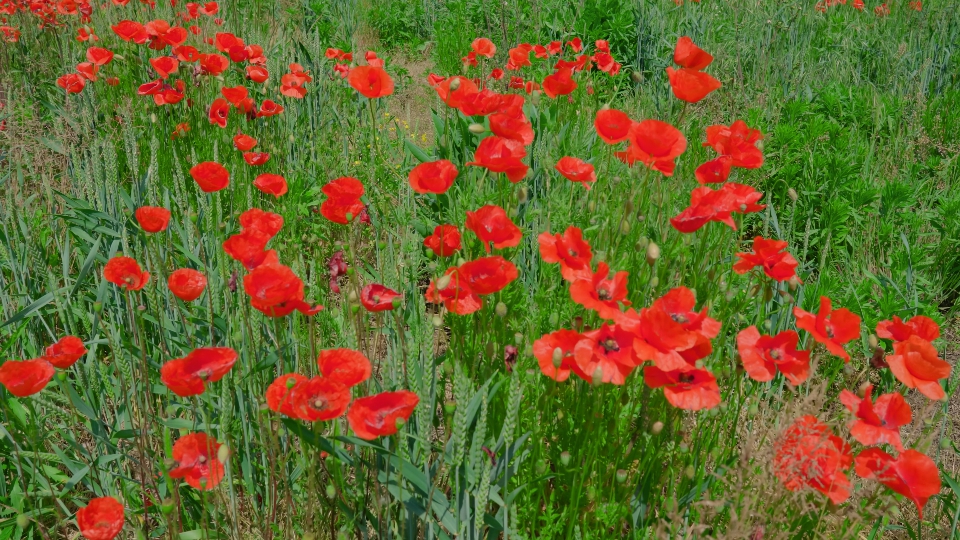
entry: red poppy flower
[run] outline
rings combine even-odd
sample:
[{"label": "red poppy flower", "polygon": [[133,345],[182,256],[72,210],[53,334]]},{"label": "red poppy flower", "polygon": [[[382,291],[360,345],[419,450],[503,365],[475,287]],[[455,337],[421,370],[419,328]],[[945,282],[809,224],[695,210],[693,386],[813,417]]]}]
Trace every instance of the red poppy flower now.
[{"label": "red poppy flower", "polygon": [[245,152],[250,150],[256,146],[258,142],[257,139],[239,132],[233,139],[234,145],[238,150]]},{"label": "red poppy flower", "polygon": [[170,74],[177,71],[179,66],[179,62],[176,58],[168,56],[161,57],[148,59],[151,65],[160,77],[164,80],[168,78]]},{"label": "red poppy flower", "polygon": [[284,177],[276,174],[265,173],[260,175],[254,180],[253,185],[263,192],[268,194],[273,195],[277,198],[287,193],[288,189],[287,183]]},{"label": "red poppy flower", "polygon": [[713,60],[713,56],[696,46],[690,38],[685,35],[679,38],[675,48],[673,60],[677,64],[684,68],[696,70],[701,70],[707,67]]},{"label": "red poppy flower", "polygon": [[161,367],[161,380],[172,392],[181,397],[187,397],[201,394],[205,391],[206,383],[220,381],[230,370],[238,357],[236,351],[230,348],[222,347],[211,347],[207,348],[198,348],[183,357],[169,361]]},{"label": "red poppy flower", "polygon": [[674,96],[679,99],[691,103],[696,103],[702,100],[708,95],[721,87],[721,82],[710,75],[701,71],[684,68],[676,69],[667,66],[666,70]]},{"label": "red poppy flower", "polygon": [[422,163],[416,166],[409,174],[409,182],[414,191],[418,193],[430,193],[441,194],[447,191],[452,185],[458,174],[456,166],[448,160],[438,160],[440,161]]},{"label": "red poppy flower", "polygon": [[74,336],[65,336],[59,340],[54,344],[47,347],[43,358],[55,367],[62,369],[68,368],[78,361],[87,351],[81,339]]},{"label": "red poppy flower", "polygon": [[729,177],[732,166],[732,158],[728,156],[721,156],[713,160],[708,161],[698,167],[695,171],[695,177],[700,184],[721,183],[725,182]]},{"label": "red poppy flower", "polygon": [[296,417],[290,398],[292,389],[298,384],[309,379],[305,376],[295,373],[289,373],[278,377],[269,385],[265,396],[268,407],[275,412],[294,418]]},{"label": "red poppy flower", "polygon": [[[478,85],[471,79],[461,76],[453,76],[445,79],[434,87],[435,90],[440,98],[448,107],[453,108],[460,109],[474,96],[479,93]],[[451,90],[451,86],[455,86],[455,90]]]},{"label": "red poppy flower", "polygon": [[269,252],[266,251],[266,245],[273,236],[257,229],[246,229],[237,234],[230,236],[223,244],[223,249],[230,257],[239,262],[250,271],[263,263]]},{"label": "red poppy flower", "polygon": [[571,371],[579,370],[574,355],[576,345],[584,339],[584,335],[572,330],[562,329],[549,334],[546,334],[533,343],[533,352],[544,375],[559,382],[563,382],[568,379]]},{"label": "red poppy flower", "polygon": [[584,339],[578,342],[574,348],[575,372],[585,380],[618,385],[624,384],[626,378],[640,362],[636,355],[633,345],[634,339],[633,333],[618,325],[609,325],[605,323],[600,328],[583,334]]},{"label": "red poppy flower", "polygon": [[[526,116],[518,110],[515,112],[500,112],[493,114],[489,117],[490,125],[490,130],[498,137],[512,141],[518,142],[525,146],[531,144],[535,137],[532,124]],[[522,155],[517,155],[517,163],[525,154],[525,150]],[[506,172],[509,178],[510,170],[505,171],[494,171],[497,172]],[[488,138],[481,142],[481,147],[485,141],[491,138]],[[504,156],[511,155],[505,151]],[[519,172],[519,166],[517,166],[517,175]],[[521,162],[519,165],[526,168]],[[512,182],[520,179],[515,180],[510,178]],[[477,152],[481,152],[479,148]]]},{"label": "red poppy flower", "polygon": [[653,361],[658,368],[665,371],[690,371],[696,367],[696,361],[708,356],[712,350],[711,340],[719,334],[722,324],[708,316],[706,307],[699,312],[694,311],[696,301],[693,292],[685,287],[677,287],[658,299],[649,307],[637,313],[631,310],[618,315],[618,323],[634,333],[637,338],[634,344],[639,359]]},{"label": "red poppy flower", "polygon": [[55,372],[53,365],[44,358],[21,361],[8,360],[0,366],[0,383],[13,395],[19,397],[26,397],[40,392],[51,380]]},{"label": "red poppy flower", "polygon": [[471,45],[472,50],[478,55],[488,58],[492,58],[496,53],[496,47],[490,39],[480,37],[474,40]]},{"label": "red poppy flower", "polygon": [[775,442],[774,473],[789,491],[798,491],[805,487],[810,487],[825,494],[837,505],[843,502],[850,496],[851,484],[843,471],[853,465],[849,445],[832,433],[829,427],[819,421],[814,416],[808,415],[797,419]]},{"label": "red poppy flower", "polygon": [[567,156],[558,160],[555,169],[563,176],[572,182],[581,183],[587,190],[591,189],[591,183],[596,181],[596,176],[594,166],[578,158]]},{"label": "red poppy flower", "polygon": [[133,42],[137,44],[142,44],[147,41],[148,37],[145,27],[141,24],[137,22],[129,20],[123,20],[111,27],[115,34],[124,41],[129,42]]},{"label": "red poppy flower", "polygon": [[211,124],[217,125],[221,128],[225,128],[227,124],[230,107],[228,101],[222,98],[216,98],[210,107],[208,117]]},{"label": "red poppy flower", "polygon": [[245,161],[248,165],[255,166],[259,166],[264,164],[269,161],[270,157],[270,153],[260,152],[244,152],[243,157]]},{"label": "red poppy flower", "polygon": [[67,94],[78,93],[82,91],[85,86],[86,82],[85,78],[76,73],[66,75],[62,76],[57,79],[57,85],[65,90]]},{"label": "red poppy flower", "polygon": [[572,78],[572,70],[569,68],[562,68],[544,78],[542,85],[545,94],[551,98],[555,98],[559,96],[568,95],[574,91],[577,87],[577,83]]},{"label": "red poppy flower", "polygon": [[616,75],[621,71],[622,65],[614,60],[613,56],[606,52],[598,52],[592,58],[599,70],[604,72],[612,76]]},{"label": "red poppy flower", "polygon": [[372,440],[382,436],[389,436],[395,434],[398,430],[398,421],[406,422],[419,402],[419,398],[415,393],[408,391],[399,391],[395,392],[385,392],[372,396],[357,399],[351,405],[346,417],[351,428],[360,439]]},{"label": "red poppy flower", "polygon": [[462,248],[461,236],[456,226],[452,225],[439,225],[434,229],[434,233],[424,239],[424,246],[431,250],[439,257],[447,257],[451,256]]},{"label": "red poppy flower", "polygon": [[223,73],[229,66],[230,60],[224,56],[217,54],[200,54],[199,60],[199,64],[202,73],[213,76],[217,76]]},{"label": "red poppy flower", "polygon": [[465,278],[461,276],[458,268],[454,267],[448,269],[443,277],[430,283],[425,293],[426,301],[434,304],[443,303],[447,310],[458,315],[465,315],[473,313],[482,308],[483,301],[468,285]]},{"label": "red poppy flower", "polygon": [[135,212],[135,216],[139,224],[144,231],[148,233],[156,233],[166,229],[170,220],[171,212],[165,208],[145,206],[138,208]]},{"label": "red poppy flower", "polygon": [[526,176],[528,167],[520,160],[527,155],[524,146],[521,142],[496,136],[490,136],[481,141],[475,153],[475,161],[465,164],[483,167],[495,173],[505,173],[510,181],[514,183],[518,182]]},{"label": "red poppy flower", "polygon": [[291,390],[288,398],[294,417],[310,422],[331,420],[342,416],[346,411],[351,399],[350,388],[337,380],[324,377],[316,377],[296,384]]},{"label": "red poppy flower", "polygon": [[772,381],[777,371],[781,372],[791,385],[798,385],[803,383],[809,376],[810,351],[797,350],[799,335],[794,331],[790,330],[781,332],[775,336],[761,335],[755,326],[750,326],[740,332],[737,336],[737,346],[745,371],[751,379],[761,382]]},{"label": "red poppy flower", "polygon": [[670,219],[671,225],[681,233],[692,233],[699,229],[709,222],[722,222],[736,231],[737,227],[732,217],[732,213],[745,213],[758,212],[767,206],[755,203],[763,197],[763,193],[755,191],[752,187],[733,183],[726,183],[717,190],[713,190],[706,186],[698,187],[691,192],[691,202],[689,206],[676,216]]},{"label": "red poppy flower", "polygon": [[79,509],[76,514],[76,518],[81,535],[88,540],[113,540],[122,530],[124,523],[124,508],[122,504],[112,497],[106,496],[90,500],[87,506]]},{"label": "red poppy flower", "polygon": [[704,369],[696,369],[689,371],[664,371],[655,366],[646,366],[643,371],[644,375],[644,381],[650,389],[663,388],[665,397],[670,404],[680,409],[693,410],[711,409],[719,405],[721,401],[719,387],[713,374]]},{"label": "red poppy flower", "polygon": [[469,287],[475,294],[482,295],[497,293],[518,277],[518,270],[513,263],[499,256],[489,256],[467,262],[459,266],[459,274],[461,279],[465,280]]},{"label": "red poppy flower", "polygon": [[851,436],[859,442],[867,446],[876,445],[885,443],[890,444],[899,451],[904,451],[900,435],[900,427],[909,424],[912,419],[912,411],[910,406],[899,393],[890,393],[879,396],[874,403],[871,399],[873,385],[867,385],[862,399],[848,390],[843,390],[840,394],[839,398],[846,408],[858,418],[850,424]]},{"label": "red poppy flower", "polygon": [[207,161],[198,164],[191,168],[189,172],[202,191],[208,193],[218,191],[226,188],[229,184],[229,173],[224,166],[216,162],[211,161]]},{"label": "red poppy flower", "polygon": [[583,49],[582,40],[578,37],[576,37],[566,43],[571,46],[571,47],[574,52],[579,53]]},{"label": "red poppy flower", "polygon": [[269,117],[274,116],[280,114],[284,111],[284,107],[271,100],[267,99],[262,102],[259,110],[257,113],[257,117]]},{"label": "red poppy flower", "polygon": [[672,176],[675,165],[674,160],[684,152],[688,143],[680,131],[668,123],[650,119],[632,125],[629,132],[630,147],[627,152],[630,161],[639,161],[651,168],[657,169],[667,176]]},{"label": "red poppy flower", "polygon": [[200,53],[195,47],[184,45],[177,47],[172,51],[176,54],[177,59],[183,62],[193,63],[200,60]]},{"label": "red poppy flower", "polygon": [[284,221],[281,215],[255,208],[251,208],[240,215],[238,220],[241,227],[245,229],[254,229],[263,232],[271,237],[275,236],[283,227]]},{"label": "red poppy flower", "polygon": [[515,70],[525,66],[530,66],[531,64],[529,57],[530,53],[533,49],[532,45],[526,43],[522,43],[516,47],[509,49],[508,54],[509,58],[508,69],[512,67]]},{"label": "red poppy flower", "polygon": [[380,284],[369,284],[362,289],[360,295],[360,302],[367,311],[376,312],[388,311],[394,309],[393,300],[402,297],[399,293]]},{"label": "red poppy flower", "polygon": [[460,101],[459,110],[466,116],[487,116],[500,110],[502,101],[504,96],[488,88],[485,88],[477,92],[467,95]]},{"label": "red poppy flower", "polygon": [[109,64],[114,59],[114,53],[107,49],[99,47],[89,47],[86,52],[86,59],[95,65],[102,66]]},{"label": "red poppy flower", "polygon": [[264,260],[242,279],[245,292],[250,296],[251,306],[270,317],[283,317],[296,310],[308,316],[314,315],[322,309],[321,305],[312,306],[304,301],[304,284],[289,267],[279,263],[275,253],[271,250],[267,254]]},{"label": "red poppy flower", "polygon": [[933,400],[942,400],[946,394],[938,380],[950,377],[951,365],[940,358],[936,349],[930,342],[917,335],[912,335],[906,340],[894,343],[894,353],[886,358],[890,368],[896,378],[908,387],[917,389],[924,395]]},{"label": "red poppy flower", "polygon": [[225,87],[221,89],[221,93],[225,99],[235,106],[238,106],[242,101],[248,97],[248,92],[247,88],[241,85],[234,87]]},{"label": "red poppy flower", "polygon": [[753,239],[753,253],[737,253],[736,255],[740,260],[733,265],[733,269],[739,274],[745,274],[757,266],[761,267],[767,276],[777,281],[782,282],[797,277],[796,270],[798,263],[792,255],[785,251],[789,242],[763,238],[758,236]]},{"label": "red poppy flower", "polygon": [[546,47],[538,44],[533,46],[533,51],[536,58],[541,59],[545,59],[549,57],[549,53]]},{"label": "red poppy flower", "polygon": [[845,308],[832,310],[831,299],[821,295],[821,303],[819,312],[815,315],[794,306],[793,313],[797,320],[796,324],[797,328],[805,330],[818,342],[823,344],[831,354],[842,358],[848,363],[850,359],[849,354],[844,350],[843,345],[860,336],[860,317]]},{"label": "red poppy flower", "polygon": [[364,186],[358,179],[350,177],[343,177],[334,180],[325,185],[321,191],[329,197],[321,204],[320,211],[323,216],[334,223],[349,224],[348,214],[355,219],[365,207],[360,198],[364,193]]},{"label": "red poppy flower", "polygon": [[129,257],[117,256],[108,261],[104,268],[103,275],[106,280],[122,288],[130,290],[139,290],[143,288],[149,280],[150,274],[142,271],[135,259]]},{"label": "red poppy flower", "polygon": [[922,509],[930,497],[939,493],[942,486],[937,465],[930,457],[912,449],[907,450],[895,458],[878,448],[868,448],[857,455],[855,470],[858,475],[867,479],[874,479],[914,502],[922,520]]},{"label": "red poppy flower", "polygon": [[384,69],[380,67],[366,66],[358,66],[351,69],[348,79],[351,86],[362,95],[368,98],[373,99],[384,97],[392,94],[394,90],[394,85],[393,81]]},{"label": "red poppy flower", "polygon": [[878,337],[885,339],[891,339],[897,342],[906,340],[915,335],[924,340],[929,341],[934,341],[940,337],[940,329],[938,324],[933,320],[927,317],[919,315],[913,317],[907,321],[902,321],[899,316],[894,315],[891,320],[883,320],[878,323],[876,329]]},{"label": "red poppy flower", "polygon": [[593,121],[593,127],[597,130],[597,134],[606,144],[615,144],[625,141],[630,135],[630,129],[633,125],[633,121],[625,112],[614,109],[600,109]]},{"label": "red poppy flower", "polygon": [[89,62],[82,62],[77,64],[76,69],[79,74],[84,78],[90,81],[97,81],[97,74],[99,70],[99,66],[96,65]]},{"label": "red poppy flower", "polygon": [[519,245],[522,235],[521,230],[512,222],[503,209],[498,206],[487,205],[475,211],[467,211],[466,227],[475,233],[484,245],[486,251],[490,253],[490,244],[492,243],[494,248],[501,249]]},{"label": "red poppy flower", "polygon": [[737,120],[731,126],[719,125],[710,126],[706,129],[707,141],[702,145],[712,147],[719,155],[731,157],[731,166],[750,169],[759,168],[763,162],[763,155],[761,150],[756,147],[756,143],[763,138],[761,131],[749,128],[743,120]]},{"label": "red poppy flower", "polygon": [[560,263],[562,277],[566,280],[572,282],[583,279],[593,279],[593,274],[591,268],[592,252],[590,244],[583,240],[582,232],[579,228],[571,226],[562,234],[553,234],[545,232],[538,236],[538,240],[541,256],[546,263]]},{"label": "red poppy flower", "polygon": [[217,442],[215,438],[209,436],[205,433],[201,432],[186,435],[177,440],[173,447],[172,457],[177,465],[169,471],[170,478],[183,478],[191,487],[204,491],[209,491],[214,489],[224,477],[225,467],[218,457],[221,444]]},{"label": "red poppy flower", "polygon": [[250,65],[245,68],[247,78],[257,83],[262,83],[266,81],[269,77],[269,72],[265,67],[257,65]]},{"label": "red poppy flower", "polygon": [[172,272],[168,278],[168,287],[173,294],[180,299],[186,302],[191,302],[197,299],[205,289],[207,283],[207,279],[204,274],[196,270],[188,268],[181,268]]},{"label": "red poppy flower", "polygon": [[621,314],[620,303],[629,306],[631,301],[626,300],[628,272],[624,271],[617,272],[611,279],[607,279],[609,268],[605,262],[600,262],[596,273],[588,279],[579,279],[573,282],[570,287],[570,295],[573,301],[588,309],[596,311],[601,318],[611,320]]}]

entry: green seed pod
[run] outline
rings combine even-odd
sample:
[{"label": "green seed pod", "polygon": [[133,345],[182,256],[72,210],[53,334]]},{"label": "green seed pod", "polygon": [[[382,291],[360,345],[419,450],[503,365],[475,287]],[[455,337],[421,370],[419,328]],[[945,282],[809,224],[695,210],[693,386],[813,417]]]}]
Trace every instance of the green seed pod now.
[{"label": "green seed pod", "polygon": [[536,472],[539,476],[545,473],[547,469],[547,465],[546,462],[541,460],[542,461],[538,461],[535,467]]},{"label": "green seed pod", "polygon": [[67,375],[65,371],[58,371],[56,374],[57,379],[62,382],[67,380]]},{"label": "green seed pod", "polygon": [[387,243],[383,241],[381,241],[377,243],[377,247],[380,249],[384,249],[387,247]]},{"label": "green seed pod", "polygon": [[616,479],[617,483],[624,484],[627,479],[627,473],[626,471],[622,469],[618,469],[616,472]]},{"label": "green seed pod", "polygon": [[567,451],[565,451],[561,453],[560,458],[561,464],[564,466],[568,466],[571,460],[571,454]]},{"label": "green seed pod", "polygon": [[169,498],[165,498],[161,504],[161,511],[164,515],[168,515],[173,512],[175,507],[173,499]]},{"label": "green seed pod", "polygon": [[336,497],[337,493],[336,487],[331,484],[327,484],[325,490],[327,498],[332,500]]},{"label": "green seed pod", "polygon": [[399,308],[402,302],[401,301],[401,297],[397,297],[393,299],[392,298],[391,304],[394,309]]},{"label": "green seed pod", "polygon": [[451,415],[456,411],[457,405],[454,400],[449,400],[444,403],[444,411],[446,415]]},{"label": "green seed pod", "polygon": [[18,528],[22,529],[26,529],[29,525],[31,521],[29,517],[23,514],[18,514],[16,518],[16,524]]},{"label": "green seed pod", "polygon": [[406,420],[402,418],[397,418],[395,421],[395,426],[398,431],[400,429],[406,424]]}]

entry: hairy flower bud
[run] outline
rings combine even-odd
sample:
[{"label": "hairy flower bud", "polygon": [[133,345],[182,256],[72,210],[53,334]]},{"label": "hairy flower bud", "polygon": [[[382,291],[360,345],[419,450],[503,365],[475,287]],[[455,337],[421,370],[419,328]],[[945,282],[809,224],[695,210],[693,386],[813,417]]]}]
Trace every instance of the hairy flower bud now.
[{"label": "hairy flower bud", "polygon": [[792,201],[796,202],[798,199],[798,195],[797,191],[792,188],[789,188],[787,192],[788,196]]},{"label": "hairy flower bud", "polygon": [[659,246],[653,241],[649,241],[646,250],[646,261],[648,265],[653,266],[661,254]]},{"label": "hairy flower bud", "polygon": [[487,131],[486,127],[482,124],[476,123],[471,123],[468,129],[472,133],[477,134],[481,134]]},{"label": "hairy flower bud", "polygon": [[663,422],[660,421],[656,421],[651,427],[651,433],[655,435],[657,435],[662,432],[664,426]]}]

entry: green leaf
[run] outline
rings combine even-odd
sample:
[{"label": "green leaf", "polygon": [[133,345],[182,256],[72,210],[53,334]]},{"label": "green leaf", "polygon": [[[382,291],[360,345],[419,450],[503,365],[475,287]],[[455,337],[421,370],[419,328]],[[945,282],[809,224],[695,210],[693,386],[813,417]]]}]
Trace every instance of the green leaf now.
[{"label": "green leaf", "polygon": [[48,293],[32,303],[26,308],[16,314],[1,325],[0,328],[16,323],[30,316],[49,303],[54,300],[55,296],[54,293]]},{"label": "green leaf", "polygon": [[418,160],[422,163],[432,161],[430,157],[421,149],[414,143],[408,139],[404,139],[404,144],[405,148]]}]

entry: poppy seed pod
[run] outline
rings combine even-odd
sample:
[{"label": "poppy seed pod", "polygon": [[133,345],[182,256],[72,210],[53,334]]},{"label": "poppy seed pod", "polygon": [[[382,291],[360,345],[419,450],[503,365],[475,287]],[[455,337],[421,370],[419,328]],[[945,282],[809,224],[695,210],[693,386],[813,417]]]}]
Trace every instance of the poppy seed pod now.
[{"label": "poppy seed pod", "polygon": [[401,417],[399,417],[395,419],[395,425],[396,429],[400,429],[406,424],[406,420]]},{"label": "poppy seed pod", "polygon": [[487,131],[486,127],[482,124],[476,123],[471,123],[468,129],[472,133],[477,134],[481,134]]},{"label": "poppy seed pod", "polygon": [[168,515],[172,512],[174,508],[174,504],[173,500],[169,498],[165,498],[161,504],[161,511],[164,515]]},{"label": "poppy seed pod", "polygon": [[627,473],[626,471],[622,469],[618,469],[616,472],[616,479],[617,483],[623,484],[627,479]]},{"label": "poppy seed pod", "polygon": [[646,261],[648,265],[653,266],[659,258],[661,253],[658,245],[654,242],[650,241],[646,248]]},{"label": "poppy seed pod", "polygon": [[571,454],[567,451],[565,451],[560,454],[560,460],[562,465],[564,466],[568,466],[571,460]]},{"label": "poppy seed pod", "polygon": [[662,432],[664,426],[663,422],[659,421],[656,421],[651,427],[651,433],[655,435],[657,435]]},{"label": "poppy seed pod", "polygon": [[67,377],[67,375],[65,371],[58,371],[56,374],[56,378],[60,381],[66,381]]},{"label": "poppy seed pod", "polygon": [[530,101],[534,106],[538,106],[540,101],[540,96],[542,94],[538,91],[533,91],[530,95]]},{"label": "poppy seed pod", "polygon": [[457,406],[456,402],[452,400],[449,400],[444,403],[444,412],[448,415],[452,415],[455,411]]}]

